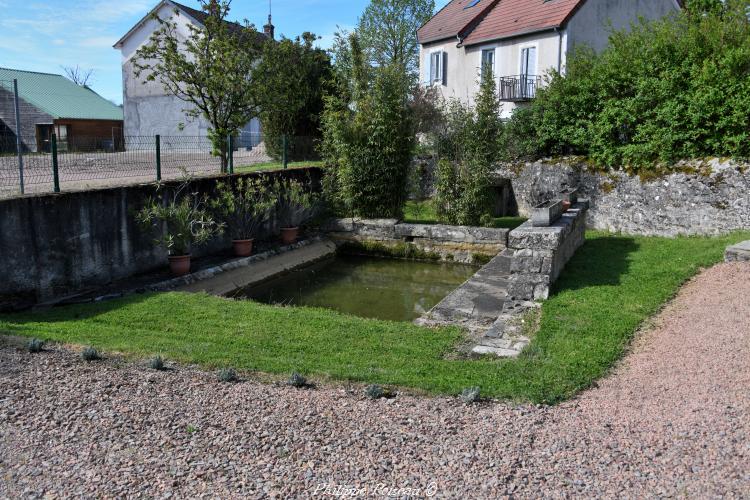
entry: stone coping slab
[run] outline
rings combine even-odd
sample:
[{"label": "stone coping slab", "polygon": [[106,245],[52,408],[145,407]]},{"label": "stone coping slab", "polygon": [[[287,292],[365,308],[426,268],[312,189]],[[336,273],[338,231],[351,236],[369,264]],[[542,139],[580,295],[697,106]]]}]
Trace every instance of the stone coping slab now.
[{"label": "stone coping slab", "polygon": [[725,252],[725,262],[750,262],[750,240],[747,240],[734,245],[728,247]]},{"label": "stone coping slab", "polygon": [[520,226],[510,232],[508,236],[508,248],[528,248],[554,250],[558,248],[561,243],[572,230],[574,223],[581,213],[586,211],[588,207],[588,201],[581,201],[574,205],[557,220],[551,225],[547,227],[537,227],[533,226],[531,221],[527,221]]},{"label": "stone coping slab", "polygon": [[322,231],[330,233],[356,233],[362,236],[368,236],[377,239],[402,239],[417,238],[438,241],[465,243],[482,243],[506,245],[508,240],[509,229],[503,228],[489,228],[469,226],[456,226],[437,224],[428,224],[406,223],[400,222],[396,219],[372,219],[342,218],[340,219],[331,219],[321,226]]}]

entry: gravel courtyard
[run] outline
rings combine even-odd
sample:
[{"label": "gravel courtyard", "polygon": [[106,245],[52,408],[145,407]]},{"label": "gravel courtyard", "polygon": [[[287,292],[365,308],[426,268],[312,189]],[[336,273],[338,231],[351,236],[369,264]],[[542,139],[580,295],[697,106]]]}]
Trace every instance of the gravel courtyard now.
[{"label": "gravel courtyard", "polygon": [[635,343],[633,352],[611,376],[573,401],[552,408],[492,403],[466,407],[454,399],[404,396],[373,402],[362,398],[362,388],[326,385],[306,391],[248,380],[234,385],[216,383],[215,375],[181,367],[163,373],[113,359],[88,365],[70,351],[56,348],[34,356],[5,343],[0,350],[0,497],[144,496],[153,497],[280,497],[354,493],[452,497],[557,497],[750,496],[750,264],[720,264],[692,280]]}]

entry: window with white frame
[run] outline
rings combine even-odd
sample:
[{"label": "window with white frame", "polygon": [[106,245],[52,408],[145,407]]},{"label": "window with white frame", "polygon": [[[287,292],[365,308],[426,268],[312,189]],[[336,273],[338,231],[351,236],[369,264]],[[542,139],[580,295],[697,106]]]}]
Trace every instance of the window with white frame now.
[{"label": "window with white frame", "polygon": [[521,49],[521,57],[520,74],[523,76],[535,76],[537,69],[537,47],[533,46],[531,47],[526,47]]},{"label": "window with white frame", "polygon": [[434,52],[430,54],[430,84],[439,83],[445,85],[447,78],[447,70],[446,66],[447,54],[441,51],[439,52]]},{"label": "window with white frame", "polygon": [[492,75],[494,75],[495,67],[495,48],[489,49],[483,49],[481,53],[481,75],[484,76],[487,70]]}]

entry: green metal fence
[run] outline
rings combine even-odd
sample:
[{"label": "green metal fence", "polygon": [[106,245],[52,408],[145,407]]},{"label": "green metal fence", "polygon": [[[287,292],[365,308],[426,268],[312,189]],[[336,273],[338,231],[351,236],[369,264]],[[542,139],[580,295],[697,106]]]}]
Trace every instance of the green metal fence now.
[{"label": "green metal fence", "polygon": [[[229,146],[224,155],[218,154],[206,136],[126,136],[110,140],[70,136],[63,143],[54,134],[45,142],[36,137],[23,137],[17,142],[15,134],[0,134],[0,196],[11,196],[23,193],[59,192],[63,190],[78,190],[104,186],[177,179],[186,176],[198,176],[266,168],[285,168],[291,161],[314,161],[318,159],[317,142],[310,137],[282,137],[270,144],[259,134],[242,133],[227,139]],[[20,143],[23,168],[19,169],[18,143]]]}]

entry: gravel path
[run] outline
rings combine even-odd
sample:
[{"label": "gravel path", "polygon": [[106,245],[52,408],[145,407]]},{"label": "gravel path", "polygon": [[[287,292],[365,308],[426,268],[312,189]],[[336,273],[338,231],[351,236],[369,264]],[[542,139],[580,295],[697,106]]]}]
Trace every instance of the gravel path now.
[{"label": "gravel path", "polygon": [[113,360],[86,365],[72,353],[58,348],[35,356],[6,345],[0,351],[0,496],[104,496],[205,497],[312,496],[323,485],[346,485],[374,495],[389,493],[377,485],[394,488],[390,494],[435,493],[441,497],[553,496],[618,497],[689,496],[750,498],[750,265],[724,263],[696,277],[638,340],[632,353],[613,375],[575,400],[553,408],[491,403],[467,407],[453,399],[404,396],[373,402],[360,398],[361,389],[327,386],[307,391],[249,381],[233,385],[215,383],[214,375],[182,367],[164,373]]}]

